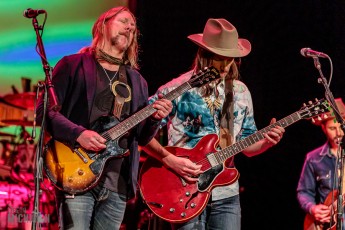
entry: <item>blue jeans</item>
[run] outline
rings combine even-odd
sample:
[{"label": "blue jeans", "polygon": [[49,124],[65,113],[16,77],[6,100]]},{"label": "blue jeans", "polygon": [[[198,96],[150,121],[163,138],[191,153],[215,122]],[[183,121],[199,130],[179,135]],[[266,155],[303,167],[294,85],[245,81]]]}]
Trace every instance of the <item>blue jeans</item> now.
[{"label": "blue jeans", "polygon": [[98,186],[82,195],[77,195],[73,198],[69,198],[60,192],[57,192],[57,201],[59,216],[59,223],[60,229],[86,230],[87,229],[99,230],[106,229],[120,229],[121,224],[124,216],[126,205],[126,196],[124,195],[113,192],[101,186]]},{"label": "blue jeans", "polygon": [[185,223],[179,224],[172,224],[172,229],[177,230],[206,230],[204,229],[213,230],[241,230],[241,214],[240,199],[238,194],[236,196],[220,200],[213,201],[209,201],[205,209],[200,215],[193,219]]}]

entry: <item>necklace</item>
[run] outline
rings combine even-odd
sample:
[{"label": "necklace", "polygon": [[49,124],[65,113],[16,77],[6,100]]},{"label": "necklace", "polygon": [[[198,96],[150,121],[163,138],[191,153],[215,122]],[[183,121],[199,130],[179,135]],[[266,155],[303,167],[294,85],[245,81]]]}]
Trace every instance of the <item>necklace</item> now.
[{"label": "necklace", "polygon": [[116,72],[112,78],[110,78],[107,72],[103,66],[102,67],[102,68],[104,71],[109,81],[109,86],[111,91],[112,89],[112,82],[115,78],[117,75],[119,71],[116,71]]},{"label": "necklace", "polygon": [[221,100],[218,95],[217,99],[214,95],[210,95],[210,96],[204,98],[205,103],[206,101],[207,106],[209,109],[211,114],[213,115],[216,109],[219,109],[221,106]]},{"label": "necklace", "polygon": [[212,82],[207,86],[206,86],[208,89],[208,93],[203,97],[206,104],[209,109],[211,114],[213,115],[216,109],[220,109],[221,105],[221,100],[219,92],[217,90],[217,83],[213,82]]}]

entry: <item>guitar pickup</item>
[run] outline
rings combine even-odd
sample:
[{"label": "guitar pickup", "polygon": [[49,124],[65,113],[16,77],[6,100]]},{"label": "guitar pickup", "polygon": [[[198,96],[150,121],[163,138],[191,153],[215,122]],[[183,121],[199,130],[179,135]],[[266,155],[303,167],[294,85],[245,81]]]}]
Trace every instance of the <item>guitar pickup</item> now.
[{"label": "guitar pickup", "polygon": [[74,149],[74,151],[81,159],[84,163],[88,163],[88,161],[78,149]]}]

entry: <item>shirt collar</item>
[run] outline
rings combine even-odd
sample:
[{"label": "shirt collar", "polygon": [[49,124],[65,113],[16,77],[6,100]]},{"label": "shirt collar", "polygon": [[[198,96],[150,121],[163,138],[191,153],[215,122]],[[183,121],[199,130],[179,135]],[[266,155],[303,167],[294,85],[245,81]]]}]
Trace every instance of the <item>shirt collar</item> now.
[{"label": "shirt collar", "polygon": [[326,156],[326,155],[330,157],[336,157],[331,153],[329,144],[327,141],[322,147],[322,149],[320,153],[320,156]]}]

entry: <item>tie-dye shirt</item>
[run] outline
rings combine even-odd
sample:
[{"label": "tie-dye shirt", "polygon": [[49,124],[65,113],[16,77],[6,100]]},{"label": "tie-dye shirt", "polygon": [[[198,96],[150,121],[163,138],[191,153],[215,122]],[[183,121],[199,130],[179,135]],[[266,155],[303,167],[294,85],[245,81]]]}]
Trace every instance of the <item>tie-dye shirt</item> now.
[{"label": "tie-dye shirt", "polygon": [[[222,107],[225,99],[224,86],[225,82],[222,79],[216,86],[216,94],[207,95],[208,97],[202,96],[205,91],[204,87],[193,88],[184,93],[172,101],[173,107],[172,111],[168,117],[162,121],[162,125],[167,125],[168,131],[168,146],[178,146],[188,148],[192,148],[197,144],[200,139],[208,134],[219,134],[220,130],[220,122]],[[234,117],[233,126],[233,138],[232,143],[242,139],[256,132],[257,130],[253,115],[253,108],[251,95],[245,84],[238,80],[234,80],[233,95]],[[189,80],[193,73],[190,71],[173,80],[159,88],[156,94],[149,99],[151,103],[158,98],[158,93],[165,95]],[[239,192],[237,180],[236,182],[228,186],[217,187],[212,190],[212,199],[215,200],[237,195]]]}]

